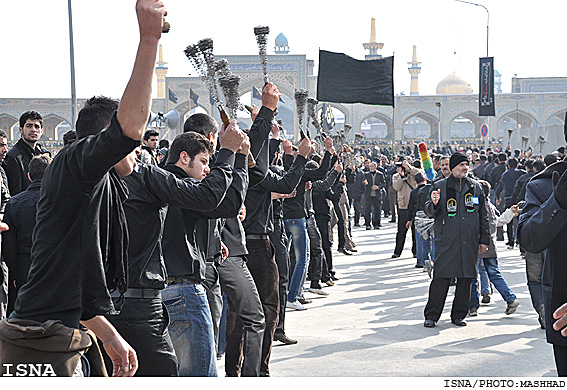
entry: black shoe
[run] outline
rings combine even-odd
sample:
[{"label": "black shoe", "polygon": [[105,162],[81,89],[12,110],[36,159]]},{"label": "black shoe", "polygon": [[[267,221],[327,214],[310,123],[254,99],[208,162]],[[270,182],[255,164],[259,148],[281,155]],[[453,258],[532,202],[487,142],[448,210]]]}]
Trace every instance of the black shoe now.
[{"label": "black shoe", "polygon": [[489,294],[483,294],[483,297],[481,302],[485,304],[486,304],[490,303],[491,299]]},{"label": "black shoe", "polygon": [[342,253],[346,255],[351,255],[353,254],[349,251],[343,248],[339,248],[338,251],[338,252]]},{"label": "black shoe", "polygon": [[278,332],[274,334],[274,341],[279,341],[287,345],[297,344],[299,342],[296,340],[290,339],[288,336],[283,333]]},{"label": "black shoe", "polygon": [[416,263],[415,268],[424,268],[424,266],[419,264],[417,264]]},{"label": "black shoe", "polygon": [[366,226],[366,230],[370,230],[373,228],[370,226]]},{"label": "black shoe", "polygon": [[392,223],[396,223],[396,220],[391,220],[388,222]]},{"label": "black shoe", "polygon": [[381,226],[375,226],[374,229],[380,229]]},{"label": "black shoe", "polygon": [[314,302],[310,299],[308,299],[301,297],[297,299],[298,302],[303,305],[308,304]]},{"label": "black shoe", "polygon": [[465,326],[468,324],[462,319],[456,319],[451,321],[452,323],[458,326]]},{"label": "black shoe", "polygon": [[337,275],[332,274],[330,277],[330,278],[332,281],[336,281],[340,279],[337,277],[335,276]]},{"label": "black shoe", "polygon": [[436,326],[436,325],[435,321],[431,320],[425,320],[424,325],[424,327],[432,328]]},{"label": "black shoe", "polygon": [[359,224],[355,224],[352,226],[356,227],[360,227],[360,225]]},{"label": "black shoe", "polygon": [[390,257],[393,258],[398,258],[401,256],[397,254],[394,254]]}]

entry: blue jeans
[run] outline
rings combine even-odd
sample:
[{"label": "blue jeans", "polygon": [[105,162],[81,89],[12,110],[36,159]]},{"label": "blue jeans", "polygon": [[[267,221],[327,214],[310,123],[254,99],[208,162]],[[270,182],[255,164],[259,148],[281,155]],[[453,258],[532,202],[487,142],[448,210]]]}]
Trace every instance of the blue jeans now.
[{"label": "blue jeans", "polygon": [[201,284],[189,283],[183,283],[167,286],[161,293],[162,299],[168,310],[170,318],[169,331],[178,360],[180,376],[193,376],[216,377],[217,373],[215,343],[212,319],[205,289]]},{"label": "blue jeans", "polygon": [[[497,258],[484,258],[486,259],[478,258],[479,267],[483,264],[490,280],[494,286],[499,292],[504,300],[508,303],[514,301],[516,297],[500,273],[498,266]],[[478,278],[472,279],[471,291],[470,308],[479,308]]]},{"label": "blue jeans", "polygon": [[288,296],[288,301],[291,302],[295,301],[300,294],[301,289],[308,262],[308,236],[306,227],[305,218],[299,219],[285,219],[284,222],[286,233],[291,240],[294,248],[296,262],[290,282]]},{"label": "blue jeans", "polygon": [[423,237],[416,229],[415,235],[416,241],[416,247],[417,265],[424,265],[426,260],[434,260],[435,252],[432,238],[430,235],[426,241]]}]

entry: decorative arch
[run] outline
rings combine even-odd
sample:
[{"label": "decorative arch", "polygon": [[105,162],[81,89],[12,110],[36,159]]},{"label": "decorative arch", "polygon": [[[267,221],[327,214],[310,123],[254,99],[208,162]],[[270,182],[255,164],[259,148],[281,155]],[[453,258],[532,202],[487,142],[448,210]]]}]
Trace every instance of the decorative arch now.
[{"label": "decorative arch", "polygon": [[[379,112],[374,112],[362,118],[359,125],[360,126],[365,122],[372,118],[376,118],[385,124],[387,128],[386,134],[384,138],[388,139],[392,137],[393,127],[392,118],[387,115],[383,114]],[[358,132],[359,132],[363,131],[359,127]]]},{"label": "decorative arch", "polygon": [[451,124],[456,120],[459,118],[464,118],[469,120],[473,125],[473,137],[476,138],[480,138],[480,128],[482,120],[481,119],[476,112],[470,111],[466,111],[456,115],[452,118],[450,119],[449,124],[449,128],[451,128]]},{"label": "decorative arch", "polygon": [[439,119],[435,116],[427,112],[423,111],[419,111],[410,115],[403,119],[402,124],[402,133],[405,139],[405,132],[406,124],[411,118],[416,117],[424,121],[429,125],[430,133],[428,138],[437,138],[438,131],[439,125]]},{"label": "decorative arch", "polygon": [[57,136],[57,128],[66,121],[68,123],[66,119],[60,116],[53,114],[49,114],[43,117],[43,129],[44,127],[43,137],[44,139],[55,140],[59,139]]},{"label": "decorative arch", "polygon": [[16,131],[17,131],[19,127],[18,118],[15,117],[10,115],[4,114],[0,116],[0,129],[4,130],[7,133],[9,141],[14,140],[14,135],[12,134],[12,130],[15,125],[17,125],[16,127]]},{"label": "decorative arch", "polygon": [[511,110],[506,113],[499,115],[498,123],[502,122],[505,118],[509,118],[513,121],[521,125],[521,127],[538,127],[539,123],[535,117],[531,114],[525,111],[521,110]]},{"label": "decorative arch", "polygon": [[554,113],[547,118],[546,119],[545,125],[547,126],[557,124],[565,125],[565,119],[566,111],[567,110],[563,109]]}]

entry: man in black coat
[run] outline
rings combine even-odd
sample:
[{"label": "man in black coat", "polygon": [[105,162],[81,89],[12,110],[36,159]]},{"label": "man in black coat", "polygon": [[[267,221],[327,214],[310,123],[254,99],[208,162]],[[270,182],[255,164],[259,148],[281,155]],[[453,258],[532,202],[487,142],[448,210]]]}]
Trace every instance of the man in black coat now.
[{"label": "man in black coat", "polygon": [[364,195],[365,201],[365,220],[366,230],[373,228],[378,230],[381,226],[381,206],[382,190],[385,188],[386,184],[385,178],[382,172],[377,170],[377,163],[373,161],[370,164],[370,171],[365,174],[364,179],[365,191]]},{"label": "man in black coat", "polygon": [[51,157],[40,155],[31,159],[29,166],[29,176],[31,183],[29,187],[9,200],[4,211],[4,221],[11,229],[2,234],[2,256],[9,269],[8,302],[7,316],[13,311],[18,290],[26,282],[31,260],[32,235],[36,220],[36,208],[39,198],[43,173],[51,161]]},{"label": "man in black coat", "polygon": [[518,228],[518,239],[522,248],[531,253],[544,253],[544,264],[542,278],[542,283],[545,312],[545,325],[547,340],[553,347],[558,376],[567,376],[567,290],[565,282],[567,278],[567,265],[564,260],[567,249],[567,173],[567,162],[560,161],[549,166],[542,172],[533,177],[526,187],[525,205],[520,216]]},{"label": "man in black coat", "polygon": [[19,123],[19,129],[21,136],[20,140],[7,153],[2,164],[7,176],[9,189],[11,196],[15,195],[25,190],[31,183],[27,175],[29,162],[34,156],[50,152],[44,148],[38,142],[43,133],[43,120],[41,114],[35,111],[27,111],[20,116]]},{"label": "man in black coat", "polygon": [[456,289],[451,314],[451,321],[458,326],[466,326],[464,319],[468,313],[470,297],[470,288],[472,280],[477,274],[477,255],[487,250],[490,239],[489,223],[481,185],[467,176],[469,168],[468,157],[464,154],[456,151],[450,159],[451,176],[433,183],[430,199],[426,202],[424,211],[427,216],[435,219],[434,225],[435,247],[435,268],[429,291],[428,301],[424,311],[425,317],[424,327],[434,327],[441,315],[452,277],[457,278]]}]

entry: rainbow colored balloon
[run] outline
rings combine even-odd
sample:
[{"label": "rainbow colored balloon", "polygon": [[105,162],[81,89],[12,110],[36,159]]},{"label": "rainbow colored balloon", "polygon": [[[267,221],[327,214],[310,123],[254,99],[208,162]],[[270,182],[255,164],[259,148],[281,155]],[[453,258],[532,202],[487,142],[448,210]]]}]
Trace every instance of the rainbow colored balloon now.
[{"label": "rainbow colored balloon", "polygon": [[422,166],[425,172],[427,180],[429,181],[433,181],[435,177],[435,172],[433,168],[432,161],[429,155],[426,144],[422,142],[418,144],[418,148],[420,155]]}]

